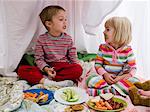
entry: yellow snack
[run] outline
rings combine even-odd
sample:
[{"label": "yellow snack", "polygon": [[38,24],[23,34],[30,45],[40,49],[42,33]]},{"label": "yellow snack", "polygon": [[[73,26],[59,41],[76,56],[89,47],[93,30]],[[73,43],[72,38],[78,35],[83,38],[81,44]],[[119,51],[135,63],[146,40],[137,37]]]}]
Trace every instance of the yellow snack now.
[{"label": "yellow snack", "polygon": [[82,111],[84,108],[82,105],[78,104],[76,105],[71,106],[71,108],[75,111]]},{"label": "yellow snack", "polygon": [[43,102],[43,103],[47,101],[48,99],[48,94],[45,94],[37,98],[40,100],[37,102]]}]

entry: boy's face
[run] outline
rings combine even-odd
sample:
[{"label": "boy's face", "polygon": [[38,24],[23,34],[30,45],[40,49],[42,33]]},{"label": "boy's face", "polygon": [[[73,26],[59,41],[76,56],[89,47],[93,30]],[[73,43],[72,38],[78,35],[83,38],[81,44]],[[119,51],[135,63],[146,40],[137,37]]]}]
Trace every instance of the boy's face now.
[{"label": "boy's face", "polygon": [[55,36],[59,36],[60,34],[65,32],[66,31],[67,23],[66,12],[62,10],[61,10],[59,11],[58,12],[58,13],[52,17],[52,21],[49,21],[50,23],[48,27],[50,28],[49,32],[53,34]]},{"label": "boy's face", "polygon": [[105,25],[107,26],[105,26],[105,31],[103,32],[104,34],[105,42],[108,43],[112,43],[113,42],[114,34],[114,28],[110,26]]}]

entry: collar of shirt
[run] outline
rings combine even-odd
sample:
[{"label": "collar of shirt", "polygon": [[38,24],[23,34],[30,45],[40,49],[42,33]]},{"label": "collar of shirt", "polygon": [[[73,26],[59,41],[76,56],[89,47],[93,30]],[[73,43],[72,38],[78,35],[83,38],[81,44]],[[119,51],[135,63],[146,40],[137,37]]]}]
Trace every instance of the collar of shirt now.
[{"label": "collar of shirt", "polygon": [[127,46],[121,46],[120,48],[116,49],[115,49],[110,45],[106,43],[107,46],[112,50],[113,50],[112,60],[115,64],[117,62],[118,52],[123,50],[127,48]]}]

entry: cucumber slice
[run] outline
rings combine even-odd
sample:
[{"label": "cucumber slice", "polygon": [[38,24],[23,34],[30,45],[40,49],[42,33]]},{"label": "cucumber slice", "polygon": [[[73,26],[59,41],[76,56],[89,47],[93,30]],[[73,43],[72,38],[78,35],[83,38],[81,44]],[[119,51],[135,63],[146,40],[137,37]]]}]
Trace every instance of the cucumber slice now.
[{"label": "cucumber slice", "polygon": [[71,99],[72,95],[71,97],[71,91],[68,91],[66,95],[67,95],[67,101]]},{"label": "cucumber slice", "polygon": [[67,95],[65,94],[61,94],[61,96],[60,96],[63,100],[67,101]]},{"label": "cucumber slice", "polygon": [[72,97],[74,97],[76,94],[77,93],[73,90],[71,90]]},{"label": "cucumber slice", "polygon": [[68,102],[75,102],[79,100],[79,96],[78,95],[74,95],[71,99],[68,100]]},{"label": "cucumber slice", "polygon": [[77,93],[72,89],[68,88],[69,89],[65,89],[63,92],[63,95],[61,95],[62,99],[64,99],[66,101],[71,102],[75,102],[79,100],[79,97]]}]

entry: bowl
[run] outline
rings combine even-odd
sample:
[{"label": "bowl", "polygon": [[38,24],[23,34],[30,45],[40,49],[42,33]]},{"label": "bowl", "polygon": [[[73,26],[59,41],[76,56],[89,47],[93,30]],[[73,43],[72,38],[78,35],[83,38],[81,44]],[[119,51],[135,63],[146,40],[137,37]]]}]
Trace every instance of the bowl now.
[{"label": "bowl", "polygon": [[102,112],[120,112],[126,108],[128,104],[127,103],[126,101],[120,98],[114,97],[111,99],[116,102],[124,104],[123,105],[123,107],[118,108],[120,109],[109,110],[105,110],[98,108],[95,107],[95,103],[94,105],[92,101],[91,103],[90,99],[87,103],[87,104],[91,109]]},{"label": "bowl", "polygon": [[50,104],[48,103],[54,99],[54,91],[50,91],[46,89],[30,89],[28,90],[22,91],[25,93],[29,92],[32,93],[37,93],[37,95],[40,95],[40,92],[43,92],[44,94],[48,94],[48,100],[45,102],[36,102],[40,105],[43,105]]}]

